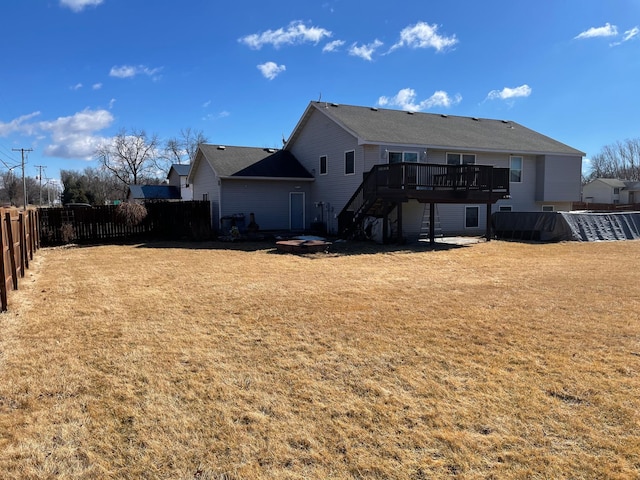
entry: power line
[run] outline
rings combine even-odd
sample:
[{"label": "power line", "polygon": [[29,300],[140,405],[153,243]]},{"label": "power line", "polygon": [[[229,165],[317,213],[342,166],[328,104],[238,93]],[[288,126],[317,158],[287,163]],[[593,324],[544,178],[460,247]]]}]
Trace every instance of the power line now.
[{"label": "power line", "polygon": [[35,165],[35,167],[39,169],[39,206],[42,206],[42,170],[47,168],[45,167],[47,166],[39,165]]},{"label": "power line", "polygon": [[34,149],[27,149],[21,148],[19,149],[12,149],[12,151],[20,151],[22,160],[21,162],[22,172],[23,194],[24,208],[26,211],[28,205],[27,200],[26,180],[25,173],[25,158],[24,156],[25,152],[30,152]]}]

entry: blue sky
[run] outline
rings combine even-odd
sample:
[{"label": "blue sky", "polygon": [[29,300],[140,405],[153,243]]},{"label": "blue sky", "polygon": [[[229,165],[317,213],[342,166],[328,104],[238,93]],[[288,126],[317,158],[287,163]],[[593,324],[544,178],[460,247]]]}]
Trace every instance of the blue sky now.
[{"label": "blue sky", "polygon": [[7,0],[0,7],[3,22],[0,52],[3,60],[0,87],[0,172],[21,162],[16,148],[34,149],[27,156],[26,175],[37,176],[36,165],[45,165],[44,177],[59,178],[59,170],[98,166],[92,155],[96,147],[123,129],[142,129],[164,140],[179,135],[181,128],[202,131],[212,144],[276,147],[289,135],[310,101],[320,99],[338,103],[513,120],[586,152],[586,161],[608,143],[640,136],[640,0],[561,0],[511,1],[493,0],[407,1],[297,0],[270,1],[154,0]]}]

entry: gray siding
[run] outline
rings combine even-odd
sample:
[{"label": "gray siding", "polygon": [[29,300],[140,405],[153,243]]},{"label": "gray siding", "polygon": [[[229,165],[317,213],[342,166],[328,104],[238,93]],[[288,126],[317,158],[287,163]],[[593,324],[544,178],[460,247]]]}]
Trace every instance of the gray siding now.
[{"label": "gray siding", "polygon": [[[338,214],[355,191],[362,182],[363,174],[367,170],[365,164],[365,149],[357,144],[357,139],[336,124],[319,111],[313,111],[305,126],[300,133],[294,144],[290,145],[290,150],[302,165],[315,176],[315,181],[311,186],[307,202],[310,221],[319,215],[319,208],[314,207],[316,203],[322,202],[329,207],[329,215],[333,221],[333,227],[338,228],[333,216]],[[355,175],[345,175],[345,151],[355,150]],[[319,175],[319,162],[322,155],[327,156],[327,175]]]},{"label": "gray siding", "polygon": [[218,179],[215,173],[207,161],[202,158],[195,167],[196,169],[193,173],[193,200],[203,200],[205,194],[207,195],[211,205],[211,215],[212,227],[215,229],[219,228],[219,194],[220,190],[218,184]]},{"label": "gray siding", "polygon": [[580,200],[581,182],[581,174],[582,158],[577,156],[568,156],[545,155],[537,157],[537,177],[536,185],[535,200],[541,202],[571,202]]},{"label": "gray siding", "polygon": [[221,217],[242,213],[245,217],[245,226],[249,221],[250,213],[254,213],[256,222],[262,230],[289,230],[289,192],[305,192],[305,223],[308,227],[310,223],[309,210],[310,184],[306,182],[257,180],[235,180],[224,179],[222,183],[221,206],[222,204]]}]

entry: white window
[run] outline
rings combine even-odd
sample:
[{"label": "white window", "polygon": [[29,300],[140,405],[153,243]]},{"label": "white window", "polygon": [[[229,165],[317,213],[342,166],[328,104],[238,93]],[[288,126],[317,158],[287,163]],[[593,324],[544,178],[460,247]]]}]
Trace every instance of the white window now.
[{"label": "white window", "polygon": [[356,151],[353,150],[345,152],[345,175],[350,175],[355,174],[355,152]]},{"label": "white window", "polygon": [[404,152],[403,155],[404,162],[418,163],[418,156],[417,152]]},{"label": "white window", "polygon": [[474,154],[450,153],[447,153],[447,165],[459,165],[476,164],[476,155]]},{"label": "white window", "polygon": [[542,211],[545,212],[554,212],[555,210],[554,206],[552,205],[543,205],[542,207]]},{"label": "white window", "polygon": [[396,163],[405,162],[418,163],[418,152],[391,152],[391,150],[388,154],[388,163],[391,164]]},{"label": "white window", "polygon": [[511,212],[512,210],[512,206],[508,205],[503,205],[499,206],[499,211],[502,212]]},{"label": "white window", "polygon": [[465,228],[479,228],[479,206],[465,206]]},{"label": "white window", "polygon": [[328,173],[328,169],[327,156],[323,155],[324,156],[320,156],[319,163],[319,174],[321,175],[325,175]]},{"label": "white window", "polygon": [[510,182],[515,183],[522,183],[522,178],[523,158],[520,156],[510,156]]}]

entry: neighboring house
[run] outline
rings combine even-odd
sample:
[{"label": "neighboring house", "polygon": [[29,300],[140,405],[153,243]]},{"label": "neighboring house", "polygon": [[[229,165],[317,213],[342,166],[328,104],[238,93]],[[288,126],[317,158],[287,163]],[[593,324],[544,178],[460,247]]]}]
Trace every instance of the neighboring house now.
[{"label": "neighboring house", "polygon": [[[330,234],[362,220],[365,215],[384,217],[407,238],[417,237],[424,229],[424,221],[427,216],[431,225],[438,222],[444,234],[484,234],[490,213],[498,210],[531,211],[571,210],[571,203],[580,200],[582,152],[511,121],[463,117],[333,104],[324,102],[311,102],[294,129],[281,154],[287,154],[300,172],[311,172],[288,181],[284,172],[270,172],[268,177],[260,174],[241,179],[241,172],[262,159],[234,154],[233,161],[220,164],[227,151],[211,146],[202,145],[189,175],[196,201],[208,196],[213,205],[212,217],[219,221],[220,216],[262,210],[255,220],[264,228],[305,227],[321,221]],[[291,222],[290,217],[301,207],[303,212],[294,214],[298,220]],[[270,199],[281,198],[277,204]]]},{"label": "neighboring house", "polygon": [[173,200],[175,201],[180,200],[180,191],[178,187],[167,185],[130,185],[127,198],[128,201],[136,201],[141,202],[159,200]]},{"label": "neighboring house", "polygon": [[583,186],[582,193],[582,201],[586,203],[615,204],[627,204],[640,203],[640,182],[622,180],[610,178],[596,178]]},{"label": "neighboring house", "polygon": [[177,187],[180,189],[180,198],[184,201],[189,201],[193,200],[193,192],[191,186],[187,180],[190,168],[190,164],[172,164],[167,177],[169,185]]},{"label": "neighboring house", "polygon": [[220,229],[222,219],[243,214],[247,222],[252,212],[261,230],[282,230],[303,231],[310,225],[307,216],[310,187],[313,177],[296,159],[289,151],[275,149],[200,144],[194,161],[189,172],[188,181],[193,187],[194,200],[209,200],[211,204],[212,227]]}]

